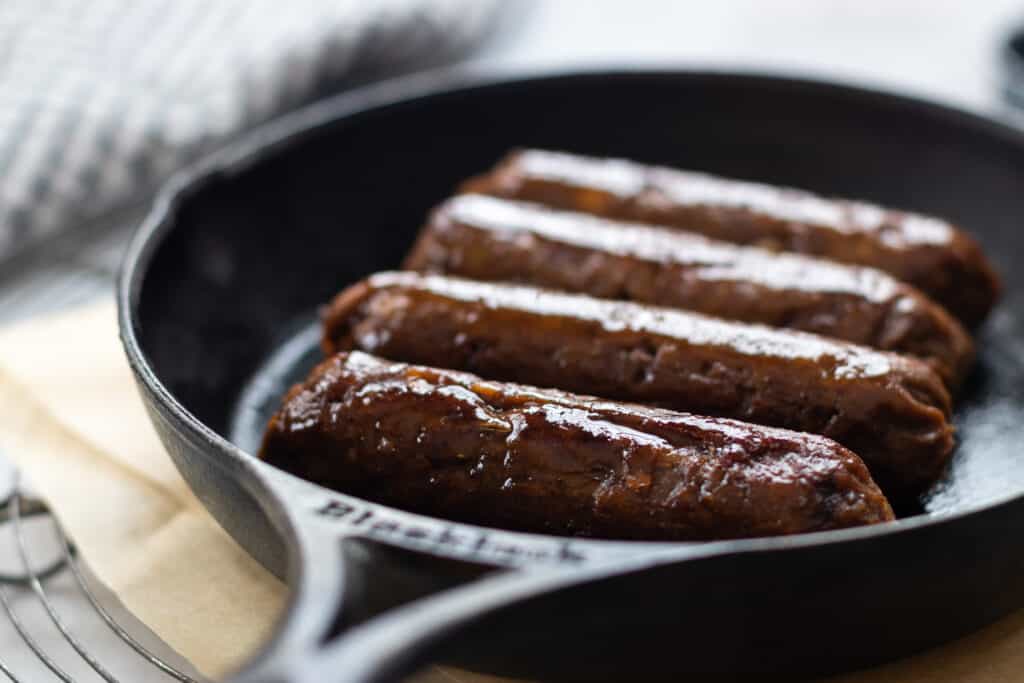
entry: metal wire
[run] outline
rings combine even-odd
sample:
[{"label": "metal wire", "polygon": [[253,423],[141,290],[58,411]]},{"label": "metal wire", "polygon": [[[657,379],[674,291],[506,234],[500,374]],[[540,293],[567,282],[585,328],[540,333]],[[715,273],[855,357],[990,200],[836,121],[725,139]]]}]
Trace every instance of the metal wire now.
[{"label": "metal wire", "polygon": [[[30,589],[63,638],[86,664],[101,678],[108,683],[119,683],[118,679],[98,661],[72,632],[60,615],[45,588],[46,581],[66,570],[71,572],[78,587],[103,621],[115,635],[141,657],[167,676],[183,683],[201,683],[194,678],[173,667],[133,638],[103,607],[89,586],[78,562],[76,550],[59,523],[43,501],[26,495],[20,489],[16,478],[13,489],[9,496],[0,501],[0,527],[11,524],[23,574],[0,574],[0,605],[19,636],[43,666],[64,683],[77,682],[39,645],[13,607],[9,588]],[[60,549],[60,557],[39,570],[33,567],[25,538],[23,520],[33,517],[47,517],[51,519]],[[0,658],[0,682],[5,678],[13,683],[22,683],[9,665]]]}]

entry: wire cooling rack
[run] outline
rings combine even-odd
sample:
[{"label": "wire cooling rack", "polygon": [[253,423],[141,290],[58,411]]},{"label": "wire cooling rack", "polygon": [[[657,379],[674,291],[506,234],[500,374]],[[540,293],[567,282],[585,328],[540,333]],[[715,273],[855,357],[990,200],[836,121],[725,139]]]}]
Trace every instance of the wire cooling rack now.
[{"label": "wire cooling rack", "polygon": [[[87,571],[68,537],[46,503],[25,490],[16,471],[5,466],[0,455],[0,535],[4,536],[0,555],[0,627],[5,619],[24,647],[14,652],[0,651],[0,679],[18,683],[57,680],[67,683],[101,680],[111,683],[142,680],[176,680],[182,683],[203,683],[203,679],[173,653],[157,654],[158,649],[168,649],[126,613],[116,617],[108,605],[112,600]],[[76,615],[73,620],[65,617],[70,611]],[[47,559],[39,559],[45,546]],[[83,613],[90,617],[89,623],[82,619]]]}]

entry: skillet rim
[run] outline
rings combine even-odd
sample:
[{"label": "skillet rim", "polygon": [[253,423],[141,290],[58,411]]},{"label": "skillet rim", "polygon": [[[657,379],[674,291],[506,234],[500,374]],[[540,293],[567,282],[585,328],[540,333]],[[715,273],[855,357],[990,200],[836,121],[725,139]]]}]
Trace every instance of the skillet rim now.
[{"label": "skillet rim", "polygon": [[[117,278],[118,328],[125,353],[135,376],[170,415],[220,455],[211,461],[216,467],[247,470],[261,480],[269,476],[295,478],[290,474],[266,464],[216,432],[188,411],[159,379],[142,348],[137,333],[141,289],[155,255],[174,228],[179,209],[190,196],[219,177],[235,175],[272,157],[280,148],[301,141],[342,120],[383,108],[483,90],[557,83],[561,81],[646,80],[731,81],[851,97],[859,101],[906,109],[947,122],[967,127],[1024,151],[1024,130],[959,106],[840,79],[827,80],[814,76],[741,69],[600,66],[563,69],[486,68],[474,65],[443,68],[391,79],[323,99],[261,125],[237,139],[185,166],[164,183],[128,244]],[[702,543],[592,539],[520,532],[445,520],[383,505],[296,478],[309,486],[414,519],[452,523],[464,528],[545,541],[570,541],[581,546],[657,551],[680,549],[695,557],[805,548],[885,537],[963,520],[1008,505],[1024,503],[1024,489],[954,511],[924,514],[874,525],[784,536],[714,541]],[[277,512],[287,519],[299,515],[283,496],[274,495]]]}]

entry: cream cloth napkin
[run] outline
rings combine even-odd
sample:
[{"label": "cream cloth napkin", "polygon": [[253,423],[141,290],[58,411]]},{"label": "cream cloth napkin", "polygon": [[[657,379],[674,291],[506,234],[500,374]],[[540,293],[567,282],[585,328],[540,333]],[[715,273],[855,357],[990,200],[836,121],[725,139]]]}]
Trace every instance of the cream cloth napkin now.
[{"label": "cream cloth napkin", "polygon": [[[118,340],[114,304],[107,302],[0,330],[0,449],[22,469],[37,490],[49,500],[95,573],[141,621],[206,675],[217,679],[237,667],[267,638],[286,601],[287,589],[253,560],[211,519],[189,490],[165,454],[146,418]],[[1024,610],[979,632],[940,649],[872,670],[835,678],[832,683],[880,683],[894,681],[981,683],[1024,680]],[[498,679],[435,666],[417,677],[417,683],[496,683]]]}]

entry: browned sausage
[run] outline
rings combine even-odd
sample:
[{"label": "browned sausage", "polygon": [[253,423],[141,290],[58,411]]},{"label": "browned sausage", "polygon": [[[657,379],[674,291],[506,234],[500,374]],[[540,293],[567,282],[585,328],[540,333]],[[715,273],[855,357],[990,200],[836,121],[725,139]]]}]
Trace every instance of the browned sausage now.
[{"label": "browned sausage", "polygon": [[435,210],[405,264],[408,269],[445,273],[481,280],[512,281],[582,293],[693,310],[713,316],[811,332],[877,348],[914,355],[928,362],[951,388],[959,385],[973,360],[973,344],[967,332],[946,311],[913,288],[880,271],[796,255],[713,241],[688,232],[607,220],[585,214],[552,210],[539,205],[476,195],[458,195]]},{"label": "browned sausage", "polygon": [[487,382],[470,374],[387,362],[359,353],[342,353],[319,365],[304,384],[294,387],[268,426],[261,455],[265,460],[299,476],[345,492],[423,513],[467,522],[537,532],[629,539],[702,540],[787,534],[864,525],[893,519],[892,511],[859,457],[826,438],[717,418],[707,418],[512,384]]},{"label": "browned sausage", "polygon": [[726,241],[810,254],[838,261],[880,268],[918,288],[941,304],[970,327],[982,322],[1001,292],[999,278],[972,237],[941,219],[887,209],[861,202],[825,199],[806,192],[611,159],[601,159],[535,150],[512,153],[490,173],[465,183],[468,191],[539,202],[555,207],[681,228]]},{"label": "browned sausage", "polygon": [[927,365],[914,359],[803,333],[719,320],[693,313],[522,287],[403,272],[376,275],[342,292],[325,313],[325,351],[358,349],[393,359],[475,372],[490,379],[515,381],[793,429],[826,435],[861,455],[889,496],[902,489],[917,490],[933,482],[945,466],[953,445],[953,430],[948,421],[951,400],[940,379]]}]

